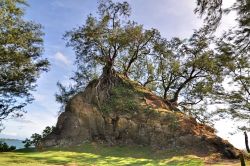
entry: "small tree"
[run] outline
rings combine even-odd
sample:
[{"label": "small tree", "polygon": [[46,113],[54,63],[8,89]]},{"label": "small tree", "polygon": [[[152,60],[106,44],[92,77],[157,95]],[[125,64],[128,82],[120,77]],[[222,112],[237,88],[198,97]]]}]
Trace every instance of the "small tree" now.
[{"label": "small tree", "polygon": [[23,141],[21,142],[23,143],[25,148],[30,148],[32,145],[31,140],[27,138]]},{"label": "small tree", "polygon": [[42,138],[44,138],[54,131],[55,129],[55,128],[53,125],[52,127],[48,126],[43,130],[42,134]]},{"label": "small tree", "polygon": [[38,147],[38,146],[42,139],[49,135],[51,133],[55,130],[55,127],[54,126],[50,127],[48,126],[43,130],[42,134],[39,134],[35,133],[31,135],[30,139],[27,138],[23,141],[25,148],[30,148],[28,147],[33,146]]},{"label": "small tree", "polygon": [[4,142],[1,142],[0,140],[0,152],[6,152],[13,151],[17,148],[14,146],[8,146],[8,144]]}]

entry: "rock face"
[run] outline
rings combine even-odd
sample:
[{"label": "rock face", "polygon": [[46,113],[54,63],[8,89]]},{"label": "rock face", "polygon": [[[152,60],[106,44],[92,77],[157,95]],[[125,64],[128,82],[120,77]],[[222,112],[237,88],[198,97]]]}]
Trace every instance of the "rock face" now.
[{"label": "rock face", "polygon": [[195,119],[187,116],[179,112],[172,112],[161,98],[156,96],[148,91],[144,91],[142,95],[138,96],[133,100],[137,100],[140,105],[140,110],[131,111],[117,110],[115,106],[113,110],[106,112],[104,112],[96,106],[95,101],[97,81],[93,81],[84,91],[77,94],[69,101],[63,113],[59,116],[55,131],[53,132],[43,140],[41,144],[45,147],[54,146],[69,146],[83,143],[85,141],[102,141],[113,145],[120,144],[124,145],[129,144],[129,145],[133,144],[149,146],[159,149],[178,148],[183,148],[191,150],[198,153],[208,154],[216,152],[223,154],[226,158],[237,158],[239,151],[236,149],[228,142],[215,135],[214,129],[205,125],[197,123]]}]

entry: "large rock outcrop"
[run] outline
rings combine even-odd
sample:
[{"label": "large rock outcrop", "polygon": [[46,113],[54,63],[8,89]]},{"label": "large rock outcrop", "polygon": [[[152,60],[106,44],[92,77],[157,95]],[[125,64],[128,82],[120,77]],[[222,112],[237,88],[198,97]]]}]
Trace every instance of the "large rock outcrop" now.
[{"label": "large rock outcrop", "polygon": [[197,153],[208,154],[218,152],[229,158],[237,158],[239,151],[232,146],[229,142],[222,139],[216,135],[214,129],[206,125],[197,123],[195,119],[180,112],[172,112],[163,100],[146,89],[136,84],[120,78],[118,83],[111,91],[109,99],[103,101],[102,105],[98,107],[96,100],[97,93],[103,92],[96,92],[97,80],[91,82],[84,91],[77,94],[67,104],[64,112],[59,116],[55,131],[45,138],[41,144],[46,147],[53,146],[69,146],[83,143],[85,141],[100,141],[115,145],[118,144],[127,145],[136,144],[149,146],[160,149],[177,148],[184,148]]}]

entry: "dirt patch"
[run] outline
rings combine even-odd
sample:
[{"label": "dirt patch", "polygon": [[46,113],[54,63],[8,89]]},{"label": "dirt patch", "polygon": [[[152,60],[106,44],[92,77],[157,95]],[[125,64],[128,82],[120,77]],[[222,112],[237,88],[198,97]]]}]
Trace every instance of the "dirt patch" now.
[{"label": "dirt patch", "polygon": [[225,160],[221,160],[213,161],[205,162],[205,166],[239,166],[240,165],[240,161],[238,160],[227,160],[223,159]]}]

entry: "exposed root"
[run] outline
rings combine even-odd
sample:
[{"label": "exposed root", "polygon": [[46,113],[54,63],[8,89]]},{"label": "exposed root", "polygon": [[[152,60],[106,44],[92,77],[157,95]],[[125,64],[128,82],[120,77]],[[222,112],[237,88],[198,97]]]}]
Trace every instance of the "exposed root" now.
[{"label": "exposed root", "polygon": [[102,79],[100,78],[98,81],[98,82],[95,88],[96,92],[96,95],[97,105],[100,109],[100,105],[99,94],[98,96],[99,92],[98,94],[98,89],[100,85]]},{"label": "exposed root", "polygon": [[178,107],[177,103],[173,102],[168,101],[170,100],[165,100],[165,103],[169,106],[170,110],[174,111],[175,112],[181,112],[180,109],[178,109],[177,105]]},{"label": "exposed root", "polygon": [[101,98],[100,99],[100,94],[102,90],[104,94],[105,92],[105,99],[108,99],[110,97],[110,93],[111,89],[115,86],[115,81],[116,75],[114,71],[112,74],[108,75],[102,75],[98,81],[97,85],[95,87],[96,95],[97,105],[100,109],[100,106],[102,103],[103,102]]}]

